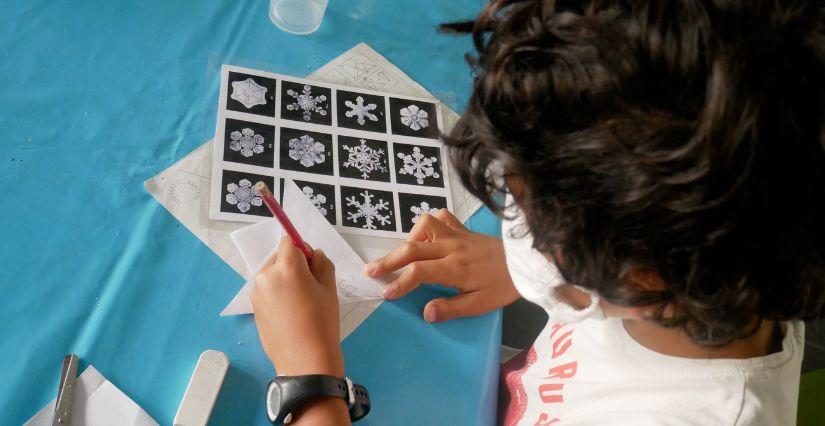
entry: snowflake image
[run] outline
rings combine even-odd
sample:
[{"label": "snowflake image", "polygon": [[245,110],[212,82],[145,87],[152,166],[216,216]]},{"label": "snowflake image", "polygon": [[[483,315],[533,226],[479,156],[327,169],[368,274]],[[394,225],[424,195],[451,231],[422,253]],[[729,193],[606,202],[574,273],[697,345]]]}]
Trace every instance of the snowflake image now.
[{"label": "snowflake image", "polygon": [[264,151],[263,143],[264,139],[261,135],[255,134],[250,128],[244,128],[240,131],[234,131],[230,133],[230,140],[229,148],[233,151],[240,151],[240,154],[245,157],[250,157],[254,154],[258,154]]},{"label": "snowflake image", "polygon": [[299,138],[289,140],[289,150],[288,154],[291,159],[298,161],[305,167],[310,167],[316,164],[322,164],[325,160],[325,156],[324,152],[325,148],[323,144],[314,140],[313,138],[307,135],[304,135]]},{"label": "snowflake image", "polygon": [[401,123],[409,127],[413,130],[419,130],[428,127],[429,123],[428,118],[428,113],[415,105],[409,105],[409,106],[400,110],[401,119],[400,119]]},{"label": "snowflake image", "polygon": [[292,111],[303,110],[303,118],[305,121],[309,121],[313,112],[320,114],[321,116],[325,116],[327,113],[320,104],[326,101],[326,95],[314,96],[311,95],[311,87],[305,84],[302,93],[300,94],[290,89],[286,93],[295,99],[293,103],[286,105],[287,109]]},{"label": "snowflake image", "polygon": [[346,117],[358,117],[357,121],[359,125],[365,125],[365,117],[372,121],[378,121],[378,117],[374,114],[370,112],[376,109],[378,105],[371,103],[364,105],[364,97],[358,96],[355,103],[349,100],[345,101],[345,105],[351,110],[345,112]]},{"label": "snowflake image", "polygon": [[225,198],[226,202],[237,207],[240,212],[244,213],[249,210],[251,206],[262,206],[262,200],[257,190],[252,187],[252,183],[246,179],[241,179],[238,184],[230,183],[227,186],[228,193]]},{"label": "snowflake image", "polygon": [[[359,194],[363,197],[363,202],[356,201],[356,196],[346,197],[347,206],[355,207],[355,212],[347,212],[347,219],[358,225],[359,219],[363,218],[365,223],[361,227],[364,229],[377,229],[374,221],[378,221],[382,225],[387,225],[391,223],[390,220],[391,213],[389,210],[389,203],[379,198],[378,203],[372,205],[372,198],[375,196],[367,190]],[[387,212],[382,214],[382,210]]]},{"label": "snowflake image", "polygon": [[414,212],[414,216],[411,220],[413,224],[417,223],[420,219],[422,215],[427,214],[434,214],[439,210],[435,208],[431,208],[427,202],[422,201],[419,206],[411,206],[410,210],[413,214]]},{"label": "snowflake image", "polygon": [[268,88],[258,85],[252,78],[248,78],[243,81],[236,81],[232,82],[232,86],[233,90],[230,98],[239,102],[247,108],[251,108],[257,105],[262,105],[266,104],[265,96]]},{"label": "snowflake image", "polygon": [[[366,139],[360,139],[360,145],[351,147],[347,145],[342,145],[342,149],[348,151],[348,160],[342,165],[345,167],[352,167],[360,171],[363,179],[368,179],[370,174],[374,171],[387,172],[387,168],[382,164],[382,157],[384,156],[384,150],[380,149],[377,150],[365,145]],[[383,163],[387,163],[385,159]]]},{"label": "snowflake image", "polygon": [[435,178],[439,178],[439,173],[435,171],[434,164],[439,160],[435,157],[425,157],[420,151],[420,147],[414,147],[412,154],[406,155],[400,152],[397,156],[404,162],[403,166],[398,172],[403,175],[411,175],[415,177],[418,184],[423,184],[425,178],[430,177]]},{"label": "snowflake image", "polygon": [[328,210],[323,206],[327,201],[326,197],[322,194],[314,194],[314,190],[308,186],[304,186],[302,189],[303,192],[307,197],[310,201],[323,216],[327,216]]}]

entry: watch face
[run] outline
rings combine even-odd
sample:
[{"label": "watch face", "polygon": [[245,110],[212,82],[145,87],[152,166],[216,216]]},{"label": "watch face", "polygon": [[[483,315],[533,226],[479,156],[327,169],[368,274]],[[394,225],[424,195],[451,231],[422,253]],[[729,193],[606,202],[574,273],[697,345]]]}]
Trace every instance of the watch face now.
[{"label": "watch face", "polygon": [[281,401],[282,396],[280,388],[276,382],[270,382],[267,393],[267,399],[266,403],[267,407],[267,413],[269,418],[271,422],[274,422],[278,417],[280,413]]}]

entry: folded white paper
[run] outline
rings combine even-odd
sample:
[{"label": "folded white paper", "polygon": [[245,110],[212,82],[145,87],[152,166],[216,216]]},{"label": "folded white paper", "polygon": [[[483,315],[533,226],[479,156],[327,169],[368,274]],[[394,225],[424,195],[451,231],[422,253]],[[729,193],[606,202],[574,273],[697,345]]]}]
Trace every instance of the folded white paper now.
[{"label": "folded white paper", "polygon": [[[283,209],[305,241],[315,249],[321,249],[336,267],[336,280],[338,297],[341,304],[348,304],[368,300],[381,300],[382,281],[369,278],[362,273],[364,262],[336,230],[318,211],[302,191],[290,180],[286,180],[284,187],[283,202]],[[270,256],[274,253],[283,234],[281,226],[274,218],[248,226],[232,233],[231,236],[249,269],[257,272]],[[221,314],[222,316],[253,313],[249,297],[253,283],[254,276],[244,286]]]},{"label": "folded white paper", "polygon": [[[70,420],[71,425],[98,426],[132,426],[159,425],[145,411],[98,372],[95,368],[89,365],[78,378],[72,397],[72,409]],[[52,424],[56,400],[53,400],[24,424],[27,426],[48,426]]]}]

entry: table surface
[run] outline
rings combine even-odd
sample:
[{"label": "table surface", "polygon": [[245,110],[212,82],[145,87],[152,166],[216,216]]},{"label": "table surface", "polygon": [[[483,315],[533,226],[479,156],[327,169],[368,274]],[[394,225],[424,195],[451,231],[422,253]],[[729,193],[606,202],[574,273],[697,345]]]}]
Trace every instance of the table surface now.
[{"label": "table surface", "polygon": [[[22,1],[0,0],[0,196],[3,231],[0,240],[0,331],[0,423],[21,424],[55,396],[62,355],[75,351],[82,358],[81,369],[91,363],[160,423],[170,425],[199,354],[207,348],[225,352],[233,363],[213,414],[213,424],[264,424],[263,389],[273,371],[263,355],[251,317],[218,318],[218,313],[242,284],[241,278],[145,193],[141,182],[163,170],[204,142],[212,134],[219,79],[215,71],[221,63],[236,63],[300,77],[364,40],[457,111],[463,110],[472,80],[462,55],[472,49],[469,38],[436,34],[437,23],[473,17],[481,7],[481,0],[422,1],[332,0],[320,31],[310,36],[293,36],[277,30],[268,19],[266,1]],[[385,303],[343,343],[348,374],[369,386],[375,407],[364,424],[476,424],[494,417],[501,313],[435,325],[425,324],[419,315],[425,303],[441,290],[429,286],[396,303]],[[471,219],[473,229],[497,234],[497,221],[484,210]]]}]

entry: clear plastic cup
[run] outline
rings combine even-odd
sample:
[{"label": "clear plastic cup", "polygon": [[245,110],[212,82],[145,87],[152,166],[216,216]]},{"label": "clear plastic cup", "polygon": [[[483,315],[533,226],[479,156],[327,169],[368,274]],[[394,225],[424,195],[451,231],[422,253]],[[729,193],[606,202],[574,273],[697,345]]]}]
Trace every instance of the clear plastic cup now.
[{"label": "clear plastic cup", "polygon": [[272,22],[279,28],[287,32],[300,35],[310,34],[316,31],[319,27],[323,19],[328,2],[328,0],[270,0],[269,15]]}]

